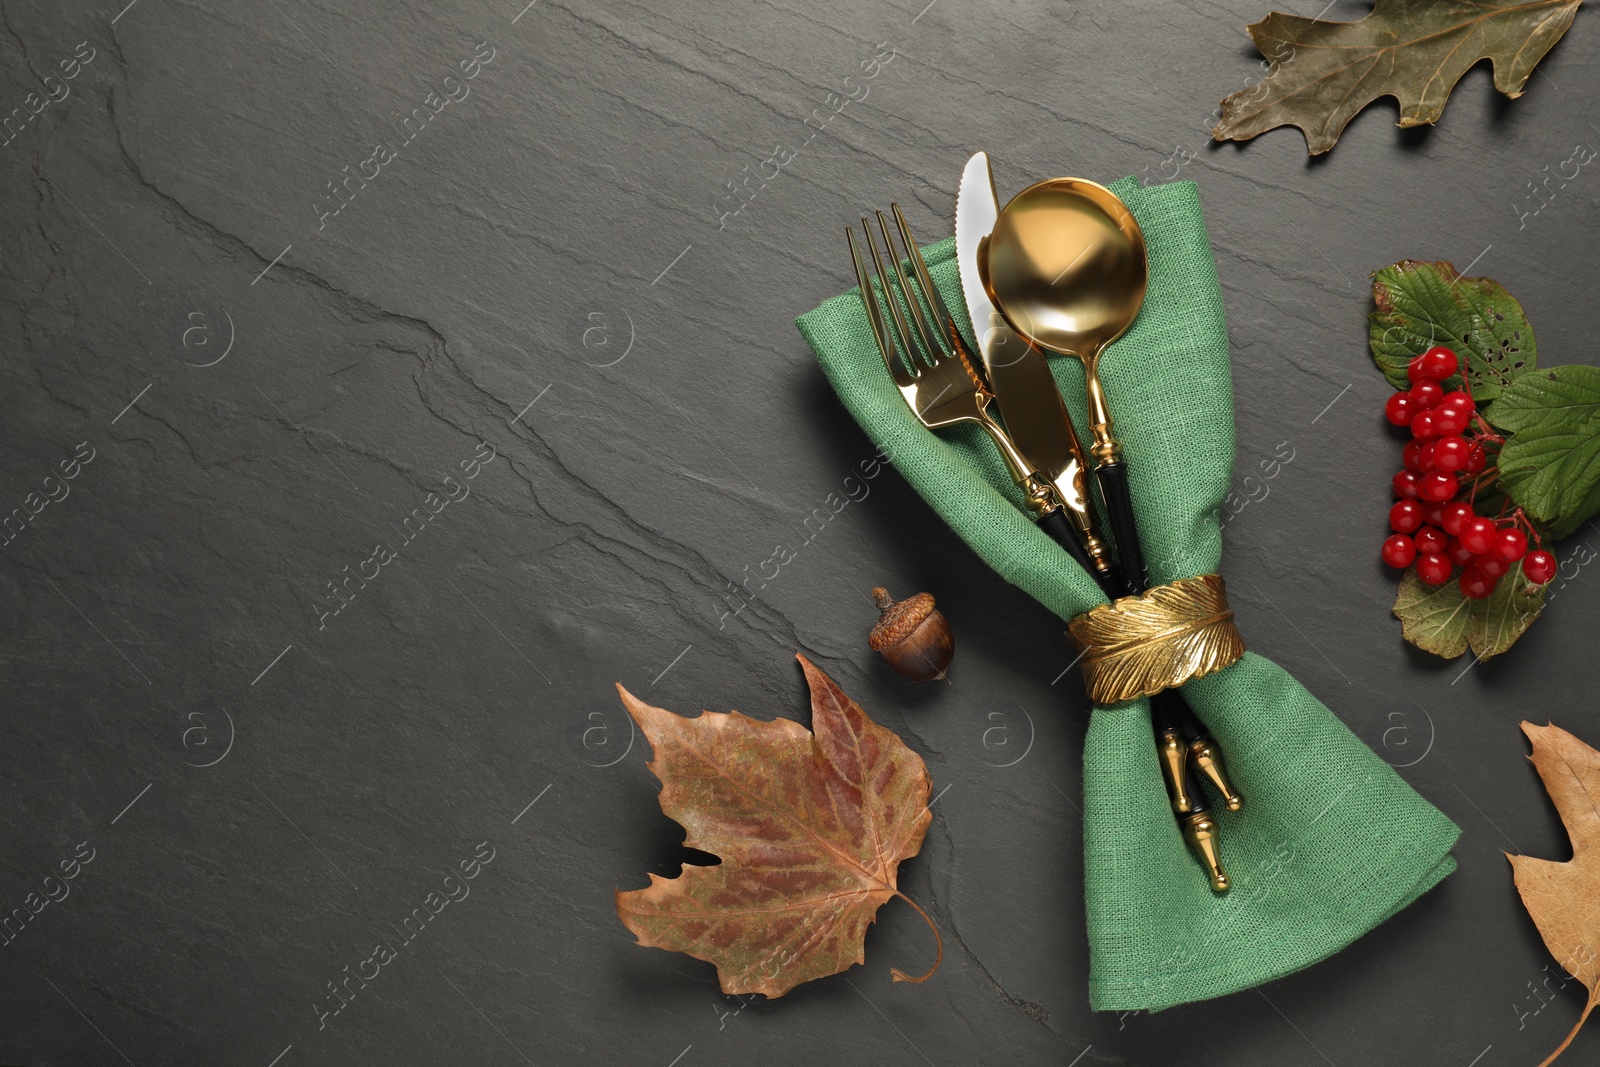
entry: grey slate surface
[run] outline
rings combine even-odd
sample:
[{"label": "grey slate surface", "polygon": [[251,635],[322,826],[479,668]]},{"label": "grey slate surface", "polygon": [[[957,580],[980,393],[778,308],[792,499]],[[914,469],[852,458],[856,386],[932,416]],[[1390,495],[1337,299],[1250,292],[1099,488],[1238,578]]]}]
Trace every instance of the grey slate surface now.
[{"label": "grey slate surface", "polygon": [[[1584,11],[1517,102],[1499,98],[1483,65],[1463,79],[1438,129],[1399,132],[1391,104],[1361,114],[1329,157],[1308,162],[1296,130],[1210,148],[1210,110],[1260,71],[1242,28],[1270,5],[958,1],[645,5],[629,0],[414,4],[141,0],[90,5],[11,1],[0,7],[3,107],[58,95],[0,151],[1,510],[17,507],[85,443],[94,456],[0,555],[6,729],[0,753],[0,909],[20,907],[64,861],[75,874],[0,954],[0,1063],[13,1064],[1137,1064],[1533,1064],[1556,1045],[1582,1006],[1577,983],[1560,986],[1512,887],[1502,848],[1564,859],[1567,841],[1528,764],[1516,722],[1551,717],[1596,743],[1593,577],[1582,568],[1511,655],[1465,673],[1402,645],[1377,551],[1398,444],[1377,423],[1386,388],[1365,357],[1366,273],[1401,257],[1445,258],[1499,278],[1525,301],[1546,363],[1594,360],[1596,178],[1586,170],[1534,217],[1526,184],[1599,137],[1594,12]],[[1078,796],[1085,709],[1055,618],[987,573],[890,470],[731,618],[725,600],[873,450],[831,396],[790,319],[851,283],[840,227],[897,198],[925,240],[947,233],[961,162],[986,147],[1004,192],[1052,174],[1177,176],[1199,182],[1228,304],[1235,355],[1240,473],[1287,441],[1297,457],[1228,527],[1225,566],[1252,647],[1286,665],[1463,829],[1457,875],[1338,958],[1258,991],[1145,1017],[1088,1012]],[[699,961],[634,946],[610,899],[682,859],[611,683],[669,707],[803,716],[802,649],[926,757],[941,793],[926,846],[902,882],[940,920],[949,951],[929,985],[891,985],[889,966],[921,967],[932,945],[909,908],[884,908],[862,967],[741,1010]],[[917,689],[892,676],[864,644],[873,584],[937,594],[960,642],[951,685]],[[465,860],[493,857],[410,941],[397,928]],[[737,216],[723,197],[777,147],[795,155]],[[340,613],[318,618],[328,582],[369,575]],[[379,970],[339,1014],[329,983]],[[819,134],[803,120],[864,85]],[[860,82],[879,41],[898,58]],[[1600,543],[1592,528],[1563,545],[1563,559]],[[345,204],[326,185],[366,171]],[[1357,18],[1363,5],[1335,0],[1326,17]],[[1567,1060],[1600,1050],[1591,1030]]]}]

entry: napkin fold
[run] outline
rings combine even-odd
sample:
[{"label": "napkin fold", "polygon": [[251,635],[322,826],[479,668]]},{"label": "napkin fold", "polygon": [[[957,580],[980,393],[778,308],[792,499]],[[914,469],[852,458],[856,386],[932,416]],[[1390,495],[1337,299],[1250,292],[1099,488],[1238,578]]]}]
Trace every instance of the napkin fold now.
[{"label": "napkin fold", "polygon": [[[1184,685],[1184,694],[1225,750],[1230,774],[1247,801],[1237,814],[1214,807],[1232,891],[1215,895],[1180,837],[1157,763],[1148,704],[1144,699],[1095,709],[1084,745],[1084,846],[1091,1005],[1098,1011],[1154,1010],[1243,990],[1299,970],[1333,954],[1407,905],[1451,872],[1458,827],[1414,791],[1287,671],[1249,652],[1237,664]],[[1228,340],[1217,274],[1193,182],[1145,187],[1128,177],[1112,186],[1141,224],[1149,257],[1149,289],[1140,316],[1100,362],[1125,457],[1152,585],[1218,570],[1221,548],[1218,513],[1232,480],[1234,437]],[[1032,522],[994,447],[976,425],[933,433],[922,427],[890,382],[856,289],[797,318],[796,323],[846,408],[924,499],[993,569],[1066,621],[1106,600],[1096,583]],[[932,278],[970,340],[952,238],[924,249]],[[1052,372],[1080,426],[1084,425],[1083,371],[1075,359],[1051,356]],[[1248,642],[1253,620],[1238,620]]]}]

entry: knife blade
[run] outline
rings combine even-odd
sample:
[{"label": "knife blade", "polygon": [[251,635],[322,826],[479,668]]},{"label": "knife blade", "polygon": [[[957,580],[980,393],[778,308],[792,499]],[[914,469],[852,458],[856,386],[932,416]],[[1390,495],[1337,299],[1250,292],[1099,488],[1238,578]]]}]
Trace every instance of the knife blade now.
[{"label": "knife blade", "polygon": [[1007,430],[1017,448],[1041,479],[1051,484],[1075,533],[1092,559],[1096,578],[1111,574],[1109,555],[1097,536],[1086,492],[1081,446],[1043,352],[1028,344],[1007,325],[987,294],[980,272],[984,246],[1000,214],[988,154],[978,151],[967,162],[958,191],[955,231],[958,269],[964,298],[985,372]]}]

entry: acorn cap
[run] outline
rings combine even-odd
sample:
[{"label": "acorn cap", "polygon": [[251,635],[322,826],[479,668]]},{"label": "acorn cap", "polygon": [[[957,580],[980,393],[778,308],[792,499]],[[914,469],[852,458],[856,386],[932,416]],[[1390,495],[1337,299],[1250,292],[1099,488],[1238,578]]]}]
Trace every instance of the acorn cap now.
[{"label": "acorn cap", "polygon": [[935,598],[926,592],[916,594],[903,601],[895,601],[884,587],[875,587],[872,592],[880,611],[880,619],[869,634],[869,646],[875,651],[881,652],[896,645],[910,635],[934,612]]}]

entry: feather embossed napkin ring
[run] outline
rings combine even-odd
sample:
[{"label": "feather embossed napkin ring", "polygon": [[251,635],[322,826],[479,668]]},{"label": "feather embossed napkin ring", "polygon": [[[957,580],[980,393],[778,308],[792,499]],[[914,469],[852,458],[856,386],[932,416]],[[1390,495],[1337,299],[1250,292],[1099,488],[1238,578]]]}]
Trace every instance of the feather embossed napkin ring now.
[{"label": "feather embossed napkin ring", "polygon": [[1140,595],[1123,597],[1079,615],[1069,622],[1068,635],[1082,654],[1080,662],[1087,691],[1097,705],[1105,706],[1143,696],[1151,696],[1236,663],[1246,650],[1226,598],[1223,578],[1209,573],[1155,587]]}]

